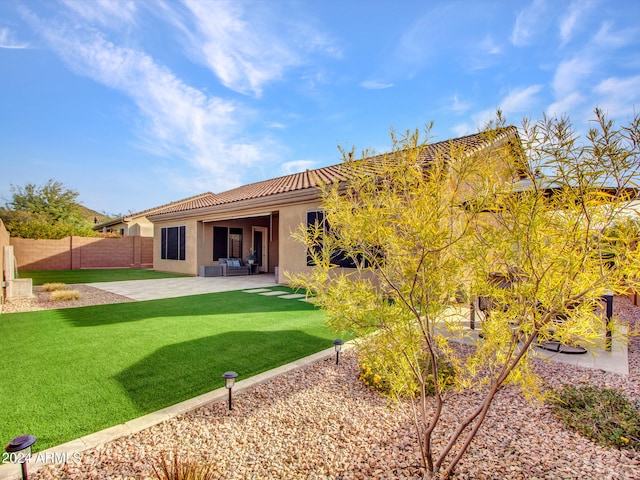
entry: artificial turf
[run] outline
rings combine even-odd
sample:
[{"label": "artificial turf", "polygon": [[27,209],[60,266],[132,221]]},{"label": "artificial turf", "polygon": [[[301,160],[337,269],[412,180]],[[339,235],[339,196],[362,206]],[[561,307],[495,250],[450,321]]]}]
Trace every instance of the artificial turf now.
[{"label": "artificial turf", "polygon": [[134,280],[141,280],[163,278],[182,277],[186,275],[142,269],[128,269],[92,269],[70,270],[20,270],[19,273],[20,278],[31,278],[34,286],[42,285],[46,283],[65,283],[70,284],[89,283]]},{"label": "artificial turf", "polygon": [[238,372],[240,380],[295,360],[331,346],[332,334],[321,311],[304,302],[236,291],[140,302],[0,315],[0,375],[2,379],[0,391],[0,442],[7,443],[17,435],[32,434],[38,436],[38,451],[129,420],[223,386],[222,373],[230,369]]}]

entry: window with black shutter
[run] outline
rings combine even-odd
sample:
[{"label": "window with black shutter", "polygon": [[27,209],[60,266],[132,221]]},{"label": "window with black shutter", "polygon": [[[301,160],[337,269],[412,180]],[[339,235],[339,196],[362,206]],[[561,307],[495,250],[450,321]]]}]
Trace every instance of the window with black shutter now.
[{"label": "window with black shutter", "polygon": [[185,260],[186,256],[186,226],[180,226],[178,227],[166,227],[161,229],[161,259],[174,260]]}]

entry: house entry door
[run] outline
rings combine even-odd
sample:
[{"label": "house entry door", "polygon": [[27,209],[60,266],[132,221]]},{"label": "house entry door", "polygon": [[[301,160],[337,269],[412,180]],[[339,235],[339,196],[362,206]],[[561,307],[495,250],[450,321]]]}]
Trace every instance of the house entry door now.
[{"label": "house entry door", "polygon": [[268,272],[268,235],[267,237],[268,229],[265,227],[254,227],[252,229],[252,248],[255,252],[256,258],[257,256],[256,262],[258,265],[258,272]]}]

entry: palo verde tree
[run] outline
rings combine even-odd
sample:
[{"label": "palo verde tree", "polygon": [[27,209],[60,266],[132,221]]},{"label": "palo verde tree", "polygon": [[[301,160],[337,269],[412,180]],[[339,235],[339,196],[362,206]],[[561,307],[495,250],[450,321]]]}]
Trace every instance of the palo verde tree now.
[{"label": "palo verde tree", "polygon": [[94,236],[92,225],[82,214],[80,206],[76,201],[79,193],[66,187],[60,182],[50,179],[45,185],[39,186],[29,183],[23,187],[11,185],[12,200],[0,209],[0,215],[10,235],[15,237],[41,239],[58,239],[73,235],[84,236]]},{"label": "palo verde tree", "polygon": [[[604,293],[621,293],[638,279],[639,253],[634,249],[636,233],[622,213],[634,197],[640,135],[638,118],[620,129],[596,110],[597,121],[582,146],[567,119],[544,119],[534,124],[525,121],[519,137],[514,127],[504,127],[501,118],[478,137],[483,149],[455,141],[429,145],[417,130],[399,138],[392,132],[393,149],[389,153],[373,157],[367,152],[355,160],[352,152],[344,152],[344,182],[324,185],[322,195],[323,220],[311,226],[301,226],[296,237],[307,246],[312,271],[292,276],[293,284],[313,291],[335,330],[356,334],[359,356],[375,363],[386,378],[392,397],[410,397],[425,478],[448,477],[469,447],[498,392],[507,385],[519,385],[527,396],[541,393],[528,353],[537,343],[550,340],[587,345],[603,339],[604,327],[599,308]],[[439,431],[444,406],[460,391],[475,389],[481,394],[454,431]],[[489,308],[482,322],[479,338],[468,329],[469,304],[481,297]],[[342,270],[336,266],[337,256],[350,259],[355,268]],[[436,432],[447,441],[435,443]]]}]

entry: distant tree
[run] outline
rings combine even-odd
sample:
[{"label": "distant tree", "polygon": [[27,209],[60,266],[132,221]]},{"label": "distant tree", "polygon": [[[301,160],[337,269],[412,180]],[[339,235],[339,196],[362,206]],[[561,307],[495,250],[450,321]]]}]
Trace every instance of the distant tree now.
[{"label": "distant tree", "polygon": [[0,208],[0,215],[10,235],[15,237],[39,239],[57,239],[72,235],[85,236],[94,236],[91,222],[84,218],[80,205],[76,201],[79,193],[66,187],[60,182],[50,179],[45,185],[39,186],[29,183],[23,187],[11,185],[12,198],[4,207]]},{"label": "distant tree", "polygon": [[[639,164],[640,118],[619,129],[599,111],[585,145],[579,145],[568,119],[545,119],[534,124],[523,122],[521,145],[507,143],[471,155],[451,143],[425,165],[422,155],[428,143],[417,131],[398,139],[392,131],[393,150],[372,164],[366,151],[359,160],[344,152],[347,182],[323,186],[323,217],[312,226],[302,225],[296,237],[306,245],[313,271],[291,276],[293,284],[313,292],[335,330],[356,334],[359,356],[375,366],[394,397],[418,397],[411,401],[425,478],[450,477],[482,424],[497,393],[508,384],[517,384],[530,399],[541,395],[540,382],[532,370],[528,353],[538,342],[591,345],[603,338],[605,328],[599,310],[604,293],[624,293],[629,285],[638,287],[640,252],[634,249],[638,230],[628,223],[623,211],[634,197]],[[440,423],[447,402],[463,389],[479,392],[454,430],[444,431]],[[467,305],[475,298],[482,298],[489,309],[481,324],[481,339],[470,335]],[[336,264],[336,258],[348,258],[356,268],[342,271]],[[494,123],[484,134],[490,142],[503,122]]]}]

